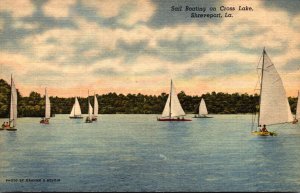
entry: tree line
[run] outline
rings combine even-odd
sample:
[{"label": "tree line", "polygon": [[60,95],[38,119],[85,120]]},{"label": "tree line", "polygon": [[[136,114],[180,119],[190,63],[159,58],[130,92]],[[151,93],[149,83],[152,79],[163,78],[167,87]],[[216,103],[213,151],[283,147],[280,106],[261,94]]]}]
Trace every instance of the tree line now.
[{"label": "tree line", "polygon": [[[184,91],[182,91],[177,95],[183,108],[186,113],[198,113],[201,98],[205,98],[206,105],[209,113],[214,114],[230,114],[253,113],[258,111],[259,95],[255,94],[254,95],[234,93],[230,94],[221,92],[214,92],[203,94],[200,96],[195,95],[195,96],[186,95]],[[113,93],[109,93],[107,94],[97,95],[99,106],[99,114],[115,114],[119,113],[128,114],[161,114],[165,105],[168,95],[167,93],[162,93],[158,96],[154,95],[132,94],[126,94],[128,95]],[[22,96],[18,91],[18,117],[43,117],[45,110],[45,96],[33,91],[27,96]],[[69,114],[75,101],[75,97],[63,98],[55,96],[50,96],[51,106],[51,114]],[[8,117],[10,101],[10,85],[4,80],[0,78],[0,117]],[[88,99],[79,97],[78,98],[83,115],[88,112]],[[288,98],[293,114],[296,111],[297,99],[296,97],[290,97]],[[90,96],[90,101],[93,107],[93,96]]]}]

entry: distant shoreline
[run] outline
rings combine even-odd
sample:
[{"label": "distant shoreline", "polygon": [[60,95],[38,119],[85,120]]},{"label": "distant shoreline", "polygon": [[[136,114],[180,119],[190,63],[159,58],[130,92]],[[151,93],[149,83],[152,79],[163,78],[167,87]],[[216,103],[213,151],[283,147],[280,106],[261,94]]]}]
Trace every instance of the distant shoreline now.
[{"label": "distant shoreline", "polygon": [[[177,93],[177,95],[184,111],[188,114],[198,114],[200,101],[204,97],[209,114],[251,114],[258,111],[259,95],[255,94],[254,95],[246,93],[232,93],[232,94],[214,91],[209,93],[194,96],[188,95],[183,91]],[[109,94],[96,95],[99,105],[98,114],[156,114],[158,115],[162,113],[168,97],[168,93],[162,93],[159,95],[127,94],[128,95],[114,93],[107,93]],[[45,109],[45,97],[39,93],[32,91],[29,96],[23,96],[18,92],[18,117],[44,117]],[[74,97],[66,98],[50,96],[51,108],[51,114],[70,114],[74,102]],[[10,92],[10,85],[2,79],[0,79],[0,117],[7,118],[9,114]],[[88,113],[88,98],[77,97],[83,114]],[[290,106],[293,113],[296,111],[297,97],[288,97]],[[94,96],[89,97],[92,107],[93,105],[93,100]]]}]

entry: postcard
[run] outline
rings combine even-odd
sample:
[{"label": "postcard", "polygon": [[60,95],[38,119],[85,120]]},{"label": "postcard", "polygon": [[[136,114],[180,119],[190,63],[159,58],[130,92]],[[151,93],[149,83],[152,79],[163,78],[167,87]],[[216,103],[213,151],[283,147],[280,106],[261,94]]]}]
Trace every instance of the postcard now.
[{"label": "postcard", "polygon": [[147,192],[151,191],[166,192],[184,191],[189,192],[296,192],[300,190],[300,128],[299,124],[300,112],[299,92],[300,88],[300,0],[238,0],[85,0],[0,0],[0,192]]}]

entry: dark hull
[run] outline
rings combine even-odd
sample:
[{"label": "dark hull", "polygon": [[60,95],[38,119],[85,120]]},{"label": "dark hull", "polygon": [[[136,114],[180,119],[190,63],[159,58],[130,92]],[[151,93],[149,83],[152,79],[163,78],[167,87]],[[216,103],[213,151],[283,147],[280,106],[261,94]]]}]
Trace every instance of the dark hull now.
[{"label": "dark hull", "polygon": [[18,129],[12,128],[9,128],[5,130],[9,131],[16,131]]},{"label": "dark hull", "polygon": [[41,119],[40,124],[49,124],[49,120],[47,121],[42,120]]},{"label": "dark hull", "polygon": [[158,118],[157,121],[173,121],[177,122],[184,121],[193,121],[190,119],[170,119],[162,118]]},{"label": "dark hull", "polygon": [[68,117],[71,119],[82,119],[84,117]]},{"label": "dark hull", "polygon": [[195,116],[192,118],[212,118],[214,117],[202,116]]}]

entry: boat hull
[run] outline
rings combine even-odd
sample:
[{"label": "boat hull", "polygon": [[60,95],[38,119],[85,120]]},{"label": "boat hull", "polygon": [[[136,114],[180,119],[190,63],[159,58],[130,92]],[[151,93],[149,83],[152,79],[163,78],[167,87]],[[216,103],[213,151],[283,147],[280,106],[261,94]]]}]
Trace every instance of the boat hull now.
[{"label": "boat hull", "polygon": [[193,121],[190,119],[184,119],[186,118],[180,119],[172,119],[166,118],[168,119],[164,118],[158,118],[157,121],[172,121],[176,122],[183,121]]},{"label": "boat hull", "polygon": [[18,129],[14,128],[9,128],[5,130],[9,131],[16,131]]},{"label": "boat hull", "polygon": [[192,118],[212,118],[214,117],[204,116],[196,116],[196,115]]},{"label": "boat hull", "polygon": [[8,126],[2,126],[0,129],[1,130],[6,130],[11,128]]},{"label": "boat hull", "polygon": [[84,117],[68,117],[71,119],[82,119]]},{"label": "boat hull", "polygon": [[252,134],[258,136],[277,136],[277,133],[275,132],[267,132],[253,131]]},{"label": "boat hull", "polygon": [[42,120],[41,119],[40,124],[49,124],[49,121]]}]

